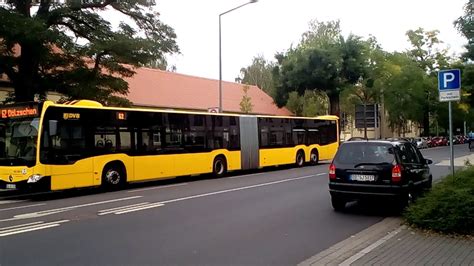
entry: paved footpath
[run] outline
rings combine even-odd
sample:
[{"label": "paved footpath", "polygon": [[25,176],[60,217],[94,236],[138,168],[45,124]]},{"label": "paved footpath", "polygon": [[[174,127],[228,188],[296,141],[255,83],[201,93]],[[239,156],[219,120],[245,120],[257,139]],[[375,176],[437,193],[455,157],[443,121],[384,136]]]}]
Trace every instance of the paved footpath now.
[{"label": "paved footpath", "polygon": [[374,225],[314,256],[299,264],[300,266],[319,265],[470,265],[474,266],[474,240],[460,237],[452,237],[435,234],[431,234],[412,229],[402,224],[402,219],[398,217],[389,217]]}]

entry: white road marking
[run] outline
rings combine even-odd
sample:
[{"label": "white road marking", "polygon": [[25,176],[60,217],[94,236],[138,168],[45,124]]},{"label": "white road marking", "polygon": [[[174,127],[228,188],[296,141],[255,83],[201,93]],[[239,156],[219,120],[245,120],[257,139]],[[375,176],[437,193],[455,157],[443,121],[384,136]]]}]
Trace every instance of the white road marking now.
[{"label": "white road marking", "polygon": [[127,191],[127,193],[131,193],[145,191],[149,190],[162,189],[173,187],[184,186],[184,185],[188,185],[188,183],[183,183],[179,184],[171,185],[156,187],[140,189],[133,190]]},{"label": "white road marking", "polygon": [[33,222],[31,223],[18,225],[6,227],[0,228],[0,231],[7,230],[7,229],[11,229],[25,226],[38,224],[43,223],[43,221],[39,221],[37,222]]},{"label": "white road marking", "polygon": [[135,204],[123,206],[112,208],[111,209],[99,210],[99,215],[102,215],[116,212],[117,211],[125,210],[126,209],[133,208],[144,205],[149,204],[151,203],[147,202],[143,202],[141,203]]},{"label": "white road marking", "polygon": [[118,215],[120,214],[124,214],[126,213],[133,212],[143,210],[153,208],[164,206],[164,204],[160,203],[155,203],[153,204],[146,205],[139,207],[136,208],[120,211],[114,213]]},{"label": "white road marking", "polygon": [[0,212],[5,211],[19,209],[28,208],[33,207],[47,205],[44,203],[40,203],[42,204],[25,205],[27,206],[12,207],[10,208],[0,209]]},{"label": "white road marking", "polygon": [[143,196],[132,196],[134,197],[129,197],[110,200],[90,203],[86,204],[71,206],[55,209],[39,211],[38,212],[28,213],[16,215],[12,218],[0,220],[0,222],[10,221],[14,220],[27,219],[41,217],[54,214],[63,212],[68,211],[79,208],[91,206],[115,202],[128,200],[140,198]]},{"label": "white road marking", "polygon": [[226,193],[238,191],[243,190],[260,187],[272,185],[287,182],[296,181],[298,180],[310,178],[316,176],[314,175],[309,175],[307,176],[306,176],[291,178],[278,181],[271,182],[248,186],[237,188],[219,191],[202,194],[191,196],[175,199],[159,202],[163,204],[164,204],[181,201],[198,198]]},{"label": "white road marking", "polygon": [[111,209],[99,211],[99,216],[103,215],[112,214],[117,214],[115,215],[122,214],[137,211],[153,208],[160,207],[164,205],[165,204],[160,203],[156,203],[142,202],[144,203],[135,204]]},{"label": "white road marking", "polygon": [[4,229],[0,229],[0,237],[2,237],[17,234],[28,232],[45,229],[58,226],[62,223],[65,223],[70,221],[68,220],[58,220],[60,221],[56,221],[47,223],[39,222],[35,224],[35,223],[26,224],[22,225],[16,226],[16,228]]},{"label": "white road marking", "polygon": [[2,200],[1,202],[0,200],[0,205],[6,204],[17,203],[21,202],[25,202],[27,200]]},{"label": "white road marking", "polygon": [[318,174],[315,175],[317,176],[327,175],[329,173],[320,173]]},{"label": "white road marking", "polygon": [[380,239],[364,249],[347,259],[340,264],[338,265],[343,266],[348,266],[379,246],[381,245],[400,232],[405,226],[402,225],[397,229],[391,232],[384,237]]}]

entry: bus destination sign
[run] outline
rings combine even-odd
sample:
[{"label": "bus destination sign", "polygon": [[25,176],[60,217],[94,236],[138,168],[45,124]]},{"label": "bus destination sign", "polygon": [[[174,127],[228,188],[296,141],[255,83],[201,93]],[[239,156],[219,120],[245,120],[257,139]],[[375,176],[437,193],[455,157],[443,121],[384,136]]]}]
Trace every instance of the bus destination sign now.
[{"label": "bus destination sign", "polygon": [[38,116],[38,106],[33,105],[31,106],[13,106],[4,108],[0,108],[0,118],[4,119],[9,118],[14,118],[33,117]]}]

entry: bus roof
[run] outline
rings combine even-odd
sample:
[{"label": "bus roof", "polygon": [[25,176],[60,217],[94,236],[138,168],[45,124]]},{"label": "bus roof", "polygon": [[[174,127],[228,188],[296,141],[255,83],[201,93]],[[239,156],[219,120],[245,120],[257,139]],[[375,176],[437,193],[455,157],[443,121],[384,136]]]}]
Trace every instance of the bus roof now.
[{"label": "bus roof", "polygon": [[45,107],[50,106],[73,108],[96,109],[114,110],[123,111],[133,111],[152,112],[167,113],[190,114],[212,115],[221,116],[232,116],[236,117],[245,116],[272,118],[303,119],[313,119],[332,120],[336,120],[340,119],[337,116],[327,115],[312,117],[283,116],[262,115],[227,113],[216,113],[193,111],[186,111],[170,109],[156,109],[152,108],[132,107],[110,107],[104,106],[100,103],[95,101],[87,100],[79,100],[75,101],[71,101],[63,103],[55,103],[51,101],[45,101]]}]

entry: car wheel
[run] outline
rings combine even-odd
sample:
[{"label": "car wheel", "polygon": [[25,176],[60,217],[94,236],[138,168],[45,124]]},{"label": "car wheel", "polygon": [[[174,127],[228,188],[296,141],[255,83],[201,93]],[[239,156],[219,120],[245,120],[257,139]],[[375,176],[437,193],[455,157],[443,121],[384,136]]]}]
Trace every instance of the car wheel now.
[{"label": "car wheel", "polygon": [[409,206],[414,202],[414,196],[413,192],[409,191],[411,192],[407,192],[401,195],[397,203],[398,208],[398,211],[402,212]]},{"label": "car wheel", "polygon": [[426,190],[430,190],[432,187],[433,178],[434,177],[430,176],[428,182],[426,184],[425,188]]},{"label": "car wheel", "polygon": [[335,196],[331,196],[331,200],[332,206],[335,211],[342,211],[344,210],[346,205],[346,201],[339,197]]}]

